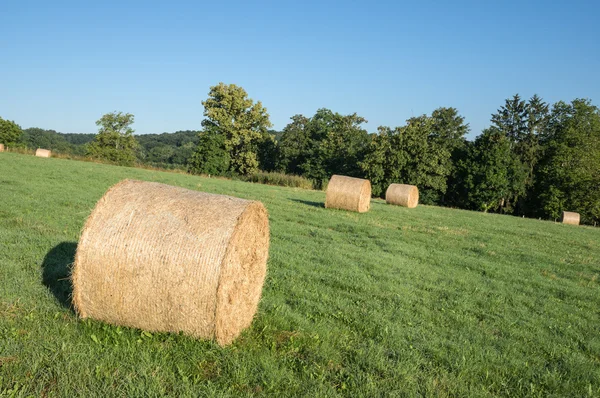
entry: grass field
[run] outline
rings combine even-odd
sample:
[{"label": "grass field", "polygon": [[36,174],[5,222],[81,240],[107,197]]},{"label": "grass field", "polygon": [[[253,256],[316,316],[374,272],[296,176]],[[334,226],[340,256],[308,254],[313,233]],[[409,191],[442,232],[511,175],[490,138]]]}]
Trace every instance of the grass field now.
[{"label": "grass field", "polygon": [[[42,159],[20,154],[0,153],[0,395],[15,396],[308,396],[312,397],[335,396],[600,396],[600,229],[563,225],[550,222],[424,206],[411,210],[373,201],[370,213],[360,214],[324,209],[325,193],[58,159]],[[70,285],[68,275],[81,228],[90,211],[109,186],[125,178],[135,178],[263,201],[270,213],[271,245],[268,274],[255,322],[233,345],[222,348],[211,342],[194,340],[180,335],[149,333],[77,319],[69,304]]]}]

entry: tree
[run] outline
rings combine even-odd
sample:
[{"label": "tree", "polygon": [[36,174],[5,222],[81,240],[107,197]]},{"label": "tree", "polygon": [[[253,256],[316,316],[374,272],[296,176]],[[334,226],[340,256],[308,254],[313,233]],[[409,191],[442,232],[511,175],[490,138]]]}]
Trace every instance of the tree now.
[{"label": "tree", "polygon": [[370,180],[372,188],[372,194],[375,196],[381,196],[385,193],[385,189],[392,183],[402,181],[402,175],[407,163],[407,155],[398,144],[400,143],[399,136],[400,133],[399,128],[393,130],[389,127],[379,126],[377,134],[373,134],[365,155],[364,159],[360,164],[365,177]]},{"label": "tree", "polygon": [[277,164],[278,169],[289,173],[302,175],[315,181],[317,186],[334,174],[341,174],[358,177],[363,175],[359,163],[363,160],[369,141],[368,133],[360,126],[367,121],[356,114],[343,115],[324,108],[318,110],[312,118],[307,118],[301,115],[292,116],[292,122],[284,128],[279,144],[279,154]]},{"label": "tree", "polygon": [[460,159],[464,158],[466,151],[467,143],[465,136],[470,130],[469,124],[465,122],[465,118],[459,114],[457,109],[451,107],[447,108],[443,107],[433,111],[431,117],[433,121],[430,139],[436,142],[438,146],[450,152],[450,157],[446,160],[448,164],[444,166],[448,169],[448,173],[446,184],[447,188],[445,192],[440,194],[438,204],[446,204],[455,205],[460,202],[459,196],[454,189],[462,182],[457,175],[455,166]]},{"label": "tree", "polygon": [[99,128],[98,133],[92,142],[88,146],[86,155],[97,158],[102,159],[122,165],[126,165],[130,166],[134,164],[136,159],[135,152],[138,144],[133,134],[134,130],[130,127],[134,122],[134,115],[128,113],[116,112],[112,112],[102,116],[96,123]]},{"label": "tree", "polygon": [[150,150],[145,161],[153,163],[172,163],[171,160],[175,153],[175,147],[163,144],[154,147]]},{"label": "tree", "polygon": [[468,147],[467,157],[459,161],[457,165],[457,172],[463,179],[464,189],[458,189],[466,194],[464,201],[466,207],[476,210],[489,211],[511,211],[510,199],[515,193],[520,194],[519,188],[523,188],[519,183],[525,175],[520,162],[511,150],[511,144],[509,138],[495,126],[483,131],[481,135],[477,137],[474,143]]},{"label": "tree", "polygon": [[575,211],[580,213],[582,222],[591,224],[600,220],[600,109],[586,99],[577,99],[568,104],[560,101],[554,105],[548,125],[548,130],[542,141],[545,147],[544,155],[541,160],[535,190],[539,200],[540,215],[553,218],[558,218],[562,211]]},{"label": "tree", "polygon": [[46,130],[39,128],[29,128],[24,130],[20,140],[23,143],[29,148],[34,149],[43,148],[62,153],[71,153],[75,152],[74,146],[68,142],[62,134],[60,134],[53,130]]},{"label": "tree", "polygon": [[390,183],[405,183],[419,186],[421,202],[426,203],[439,203],[446,192],[448,178],[452,171],[452,153],[454,149],[463,145],[463,136],[468,130],[468,125],[464,125],[464,119],[452,108],[441,108],[433,112],[431,117],[424,115],[407,120],[407,125],[393,129],[386,127],[380,127],[378,134],[373,136],[364,159],[360,164],[365,176],[371,181],[373,195],[382,196]]},{"label": "tree", "polygon": [[[223,145],[229,155],[230,161],[229,168],[232,172],[242,174],[250,174],[258,170],[259,164],[257,152],[259,143],[264,140],[268,130],[272,126],[267,111],[260,101],[256,102],[249,98],[247,93],[244,89],[233,84],[228,85],[221,83],[210,88],[208,100],[201,102],[205,108],[204,113],[205,119],[201,122],[204,129],[204,134],[208,134],[209,141],[213,139],[213,135],[222,135]],[[195,161],[202,161],[205,155],[199,154]],[[202,165],[195,163],[194,169],[205,169]],[[199,143],[198,150],[203,152],[206,148],[201,148]]]},{"label": "tree", "polygon": [[339,174],[356,177],[362,177],[362,172],[360,165],[364,158],[369,139],[367,131],[360,126],[368,121],[357,114],[343,115],[335,113],[324,138],[319,148],[320,163],[322,164],[326,174],[323,178],[328,178],[334,174]]},{"label": "tree", "polygon": [[528,102],[521,99],[517,93],[512,99],[507,99],[504,106],[500,108],[496,114],[492,115],[492,125],[505,135],[510,144],[511,151],[517,158],[525,171],[525,175],[519,174],[520,181],[512,181],[511,185],[516,189],[508,194],[509,203],[513,205],[512,209],[515,213],[522,214],[528,213],[534,200],[531,196],[531,189],[534,183],[535,168],[540,156],[540,138],[546,128],[548,119],[548,105],[539,97],[535,94]]},{"label": "tree", "polygon": [[0,117],[0,143],[1,143],[7,146],[11,145],[15,145],[19,140],[23,132],[20,126],[13,121],[5,120]]},{"label": "tree", "polygon": [[452,107],[446,108],[442,107],[433,111],[431,116],[432,120],[432,131],[430,138],[436,141],[441,145],[447,147],[451,152],[458,148],[461,148],[465,143],[465,136],[469,131],[469,124],[465,122],[465,118],[459,114],[457,109]]},{"label": "tree", "polygon": [[512,99],[505,100],[505,105],[498,109],[497,113],[492,115],[491,120],[493,126],[507,137],[512,148],[514,144],[522,141],[527,133],[527,128],[528,110],[526,102],[522,100],[518,94],[515,94]]},{"label": "tree", "polygon": [[225,135],[219,133],[214,130],[209,130],[199,133],[199,142],[193,155],[190,160],[189,167],[189,171],[196,174],[219,175],[226,174],[230,167],[230,156],[225,147]]},{"label": "tree", "polygon": [[270,172],[274,171],[276,167],[277,155],[277,142],[273,133],[268,132],[263,135],[261,140],[257,144],[257,156],[259,164],[259,168],[264,171]]},{"label": "tree", "polygon": [[310,155],[311,139],[308,126],[311,120],[301,115],[296,115],[291,117],[292,122],[285,126],[282,132],[281,138],[278,143],[277,169],[282,172],[287,172],[296,175],[301,175],[304,170],[302,166],[306,163]]}]

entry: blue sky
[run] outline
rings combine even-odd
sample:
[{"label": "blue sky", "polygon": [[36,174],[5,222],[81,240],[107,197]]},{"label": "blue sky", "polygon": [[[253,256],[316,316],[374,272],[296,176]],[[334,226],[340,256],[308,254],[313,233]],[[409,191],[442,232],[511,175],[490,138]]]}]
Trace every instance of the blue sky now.
[{"label": "blue sky", "polygon": [[51,1],[4,0],[0,6],[1,87],[0,116],[17,122],[23,127],[40,127],[65,132],[96,132],[95,122],[102,114],[115,110],[134,113],[136,133],[157,133],[200,128],[204,101],[210,86],[222,82],[242,85],[253,99],[263,101],[277,130],[284,128],[293,114],[311,115],[323,106],[344,114],[356,112],[370,122],[364,126],[373,133],[379,125],[401,126],[407,118],[432,111],[439,106],[455,106],[471,125],[471,138],[488,125],[491,114],[516,92],[527,98],[536,93],[549,102],[585,97],[600,105],[600,2],[502,1],[319,2],[253,2]]}]

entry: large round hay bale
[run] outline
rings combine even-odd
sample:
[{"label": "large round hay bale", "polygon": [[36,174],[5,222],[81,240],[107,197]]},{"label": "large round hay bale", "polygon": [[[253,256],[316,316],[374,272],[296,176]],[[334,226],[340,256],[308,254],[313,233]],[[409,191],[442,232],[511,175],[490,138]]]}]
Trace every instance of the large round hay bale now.
[{"label": "large round hay bale", "polygon": [[38,148],[36,151],[35,156],[40,157],[48,158],[51,157],[51,151],[49,150]]},{"label": "large round hay bale", "polygon": [[269,243],[269,228],[267,212],[261,203],[227,196],[204,193],[157,183],[125,180],[112,187],[100,200],[86,222],[77,249],[72,275],[74,304],[79,316],[151,331],[164,331],[181,332],[198,338],[215,339],[221,345],[229,344],[251,323],[259,302],[265,277]]},{"label": "large round hay bale", "polygon": [[391,184],[386,191],[386,202],[389,204],[397,205],[410,208],[414,208],[417,207],[419,199],[419,192],[417,187],[412,185],[402,184]]},{"label": "large round hay bale", "polygon": [[571,212],[563,211],[562,214],[561,218],[561,222],[565,224],[579,225],[580,223],[580,214],[575,212]]},{"label": "large round hay bale", "polygon": [[360,213],[368,211],[370,207],[371,189],[370,181],[368,180],[338,175],[333,175],[329,181],[327,186],[325,207],[330,208],[341,209],[359,212]]},{"label": "large round hay bale", "polygon": [[0,152],[4,152],[4,148],[5,150],[4,145],[4,144],[0,144]]}]

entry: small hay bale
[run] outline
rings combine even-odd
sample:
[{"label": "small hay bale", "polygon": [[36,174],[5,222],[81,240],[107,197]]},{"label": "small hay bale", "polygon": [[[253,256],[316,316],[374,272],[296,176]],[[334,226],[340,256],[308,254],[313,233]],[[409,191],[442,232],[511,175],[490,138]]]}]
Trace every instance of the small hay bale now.
[{"label": "small hay bale", "polygon": [[5,148],[4,149],[4,144],[0,144],[0,152],[4,152]]},{"label": "small hay bale", "polygon": [[124,180],[108,190],[98,203],[86,222],[78,245],[72,274],[73,286],[73,303],[79,315],[107,322],[152,331],[182,332],[193,337],[216,340],[221,345],[229,344],[251,323],[258,306],[266,273],[269,242],[269,226],[267,213],[262,203],[226,196],[199,192],[157,183],[128,180]]},{"label": "small hay bale", "polygon": [[563,211],[562,214],[560,221],[564,224],[579,225],[580,223],[580,214],[575,212],[571,212]]},{"label": "small hay bale", "polygon": [[369,180],[337,175],[333,175],[329,181],[327,186],[325,207],[339,209],[354,211],[361,213],[368,211],[370,207],[371,191],[371,185]]},{"label": "small hay bale", "polygon": [[386,202],[389,204],[397,205],[410,208],[414,208],[417,207],[419,199],[419,192],[417,187],[412,185],[402,184],[391,184],[388,188],[386,192]]},{"label": "small hay bale", "polygon": [[49,150],[38,148],[36,151],[35,156],[40,157],[48,158],[51,157],[51,151]]}]

